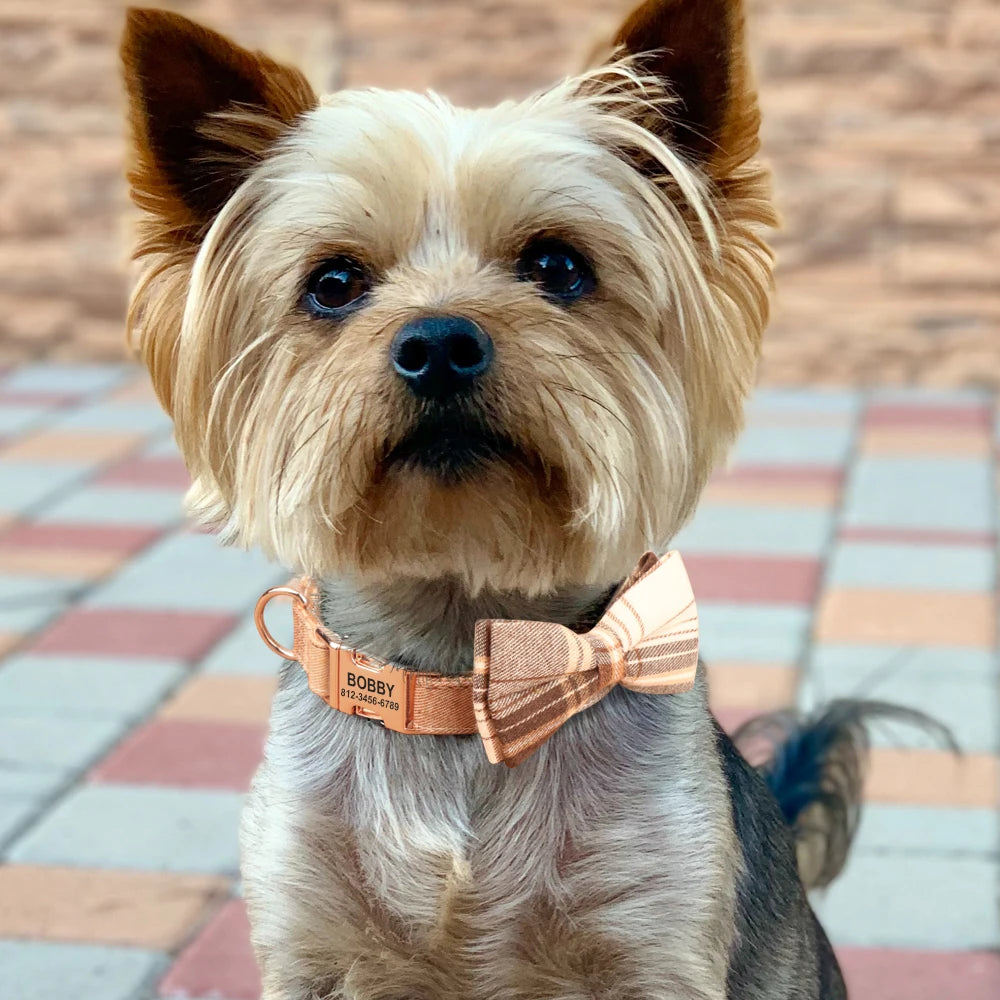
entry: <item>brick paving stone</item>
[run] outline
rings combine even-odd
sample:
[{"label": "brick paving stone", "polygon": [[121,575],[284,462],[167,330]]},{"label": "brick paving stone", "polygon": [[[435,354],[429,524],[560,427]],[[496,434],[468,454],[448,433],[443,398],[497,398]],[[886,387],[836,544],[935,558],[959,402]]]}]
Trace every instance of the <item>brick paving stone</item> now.
[{"label": "brick paving stone", "polygon": [[202,673],[193,677],[166,702],[159,714],[159,718],[266,724],[270,715],[271,703],[277,687],[277,676],[219,676]]},{"label": "brick paving stone", "polygon": [[941,1000],[945,997],[959,997],[963,1000],[993,1000],[1000,992],[1000,955],[984,952],[942,952],[893,949],[839,948],[838,955],[844,971],[851,1000]]},{"label": "brick paving stone", "polygon": [[964,858],[927,855],[916,858],[900,854],[858,852],[849,859],[846,871],[815,901],[818,915],[837,944],[900,948],[949,949],[994,949],[1000,946],[1000,915],[996,903],[996,864],[992,858]]},{"label": "brick paving stone", "polygon": [[759,464],[769,463],[802,466],[816,465],[825,466],[840,464],[846,458],[853,436],[853,427],[848,423],[831,426],[802,426],[789,422],[776,426],[760,426],[751,422],[740,437],[730,456],[730,461],[736,464],[748,463]]},{"label": "brick paving stone", "polygon": [[[256,551],[249,552],[233,548],[221,548],[213,535],[182,533],[166,537],[139,555],[112,580],[96,589],[83,603],[90,608],[114,607],[143,609],[169,607],[197,612],[223,612],[248,610],[264,590],[286,579],[288,575]],[[197,574],[191,571],[194,566],[199,567]]]},{"label": "brick paving stone", "polygon": [[758,556],[739,557],[693,553],[685,556],[685,565],[699,600],[736,601],[748,601],[757,604],[812,604],[818,591],[822,564],[819,559],[762,557]]},{"label": "brick paving stone", "polygon": [[142,434],[123,430],[95,433],[59,430],[50,428],[21,439],[0,449],[0,455],[6,460],[27,462],[31,461],[94,465],[121,458],[134,450],[145,439]]},{"label": "brick paving stone", "polygon": [[751,710],[756,713],[786,707],[794,701],[798,673],[792,666],[764,664],[750,662],[736,663],[716,660],[708,665],[711,705],[714,711],[725,709],[736,709]]},{"label": "brick paving stone", "polygon": [[44,709],[24,710],[8,713],[0,709],[0,766],[41,766],[77,773],[110,747],[126,729],[129,719],[120,717],[64,717],[52,714]]},{"label": "brick paving stone", "polygon": [[187,940],[191,927],[201,923],[229,890],[229,879],[218,877],[23,865],[0,866],[0,938],[32,938],[53,941],[71,941],[133,946],[162,950],[176,949]]},{"label": "brick paving stone", "polygon": [[[177,526],[183,520],[182,495],[177,490],[93,485],[87,485],[77,491],[61,495],[44,506],[37,517],[40,522],[71,522],[104,525],[152,526],[159,527]],[[48,489],[44,495],[52,496],[52,491]]]},{"label": "brick paving stone", "polygon": [[817,642],[811,646],[806,667],[808,672],[822,678],[848,677],[859,691],[876,682],[880,676],[905,671],[907,676],[931,681],[944,675],[959,680],[997,680],[1000,676],[1000,655],[994,650],[939,646],[890,645],[853,643]]},{"label": "brick paving stone", "polygon": [[[812,708],[833,698],[864,696],[927,713],[948,728],[964,752],[992,753],[1000,741],[996,678],[988,678],[977,682],[966,677],[953,681],[944,664],[938,677],[911,676],[904,668],[888,672],[885,677],[860,683],[851,675],[827,676],[820,682],[807,677],[799,695],[802,705]],[[937,745],[939,741],[919,727],[908,723],[878,722],[870,727],[874,744],[880,746],[916,747]]]},{"label": "brick paving stone", "polygon": [[160,535],[159,529],[140,526],[73,524],[22,522],[0,531],[0,545],[3,549],[22,548],[34,551],[45,549],[87,551],[111,551],[125,555],[131,555],[145,547]]},{"label": "brick paving stone", "polygon": [[862,457],[856,464],[846,489],[844,521],[852,525],[964,530],[991,530],[993,526],[993,489],[987,463],[965,458],[924,458]]},{"label": "brick paving stone", "polygon": [[785,508],[773,506],[742,506],[739,510],[705,504],[700,506],[696,518],[675,537],[672,544],[686,552],[699,553],[728,553],[744,555],[797,556],[807,557],[819,555],[825,547],[832,527],[832,519],[828,511],[814,508]]},{"label": "brick paving stone", "polygon": [[155,401],[140,405],[109,402],[105,397],[99,401],[52,416],[51,426],[66,432],[87,432],[108,434],[125,428],[145,435],[169,433],[172,427],[169,418]]},{"label": "brick paving stone", "polygon": [[195,660],[205,653],[234,623],[233,616],[224,614],[188,611],[153,611],[104,607],[71,610],[34,643],[31,649],[36,653],[114,655],[119,656]]},{"label": "brick paving stone", "polygon": [[21,1000],[60,1000],[68,994],[75,1000],[134,1000],[138,991],[152,981],[165,963],[165,955],[145,949],[31,941],[0,941],[0,995]]},{"label": "brick paving stone", "polygon": [[246,791],[262,756],[266,724],[255,724],[170,718],[158,718],[136,729],[92,771],[90,778],[93,782],[242,791]]},{"label": "brick paving stone", "polygon": [[260,979],[249,943],[249,930],[244,904],[240,901],[232,901],[224,906],[218,914],[182,953],[159,985],[159,997],[188,997],[217,996],[230,1000],[257,1000],[260,994]]},{"label": "brick paving stone", "polygon": [[986,546],[903,545],[899,544],[842,542],[832,554],[828,565],[827,582],[831,587],[853,587],[874,586],[892,589],[916,589],[989,592],[993,586],[995,574],[995,551]]},{"label": "brick paving stone", "polygon": [[101,474],[96,481],[105,484],[138,487],[158,487],[181,490],[186,489],[190,484],[190,477],[181,457],[172,455],[162,456],[152,456],[146,455],[123,462]]},{"label": "brick paving stone", "polygon": [[243,796],[236,792],[110,785],[85,785],[74,789],[9,849],[8,859],[21,863],[205,874],[235,875],[238,865],[236,827]]},{"label": "brick paving stone", "polygon": [[869,771],[864,792],[869,801],[918,805],[999,809],[1000,805],[1000,768],[995,754],[969,753],[957,755],[947,751],[909,748],[902,749],[877,747],[871,751]]},{"label": "brick paving stone", "polygon": [[1000,838],[1000,818],[996,810],[987,808],[948,808],[867,802],[862,810],[856,845],[858,851],[907,853],[920,856],[932,853],[959,855],[976,855],[986,858],[994,857]]},{"label": "brick paving stone", "polygon": [[145,660],[131,662],[120,659],[73,656],[44,656],[24,654],[7,658],[0,670],[0,716],[20,712],[45,712],[59,716],[108,716],[136,721],[149,713],[184,676],[184,665],[178,662]]},{"label": "brick paving stone", "polygon": [[0,495],[0,512],[7,514],[23,514],[49,499],[63,494],[85,475],[86,470],[74,465],[17,461],[0,458],[0,480],[3,484],[3,491]]},{"label": "brick paving stone", "polygon": [[996,644],[995,598],[990,593],[960,593],[944,591],[886,590],[870,588],[829,589],[825,592],[818,608],[815,634],[820,641],[841,642],[876,642],[919,645],[947,645],[989,648]]},{"label": "brick paving stone", "polygon": [[885,427],[873,427],[864,432],[859,441],[859,449],[869,456],[927,456],[988,458],[993,450],[989,435],[980,430],[937,430]]},{"label": "brick paving stone", "polygon": [[[265,648],[252,620],[244,620],[216,645],[200,664],[205,674],[240,675],[257,675],[270,678],[276,677],[282,661]],[[269,606],[265,617],[271,634],[281,643],[290,643],[292,638],[292,627],[290,605],[282,605],[276,598]]]},{"label": "brick paving stone", "polygon": [[699,601],[700,640],[703,656],[708,660],[739,660],[773,662],[796,662],[799,658],[808,635],[810,616],[809,610],[797,605],[751,605],[712,601]]}]

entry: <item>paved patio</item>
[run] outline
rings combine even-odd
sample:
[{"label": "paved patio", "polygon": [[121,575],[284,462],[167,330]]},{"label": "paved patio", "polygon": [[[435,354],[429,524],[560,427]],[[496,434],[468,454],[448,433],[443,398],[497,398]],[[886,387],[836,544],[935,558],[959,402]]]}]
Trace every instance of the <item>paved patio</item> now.
[{"label": "paved patio", "polygon": [[[185,528],[179,503],[187,480],[166,421],[135,368],[61,365],[22,365],[0,377],[0,709],[0,995],[8,1000],[147,1000],[158,996],[252,1000],[259,995],[237,880],[236,824],[242,798],[259,756],[278,661],[259,644],[249,617],[255,597],[284,574],[255,555],[220,548],[213,537]],[[975,391],[759,390],[730,469],[712,482],[696,519],[679,540],[699,597],[716,711],[727,726],[769,707],[859,693],[929,710],[953,728],[966,753],[955,759],[904,730],[878,731],[863,826],[849,870],[816,904],[845,962],[855,1000],[995,1000],[1000,993],[997,575],[997,399]]]}]

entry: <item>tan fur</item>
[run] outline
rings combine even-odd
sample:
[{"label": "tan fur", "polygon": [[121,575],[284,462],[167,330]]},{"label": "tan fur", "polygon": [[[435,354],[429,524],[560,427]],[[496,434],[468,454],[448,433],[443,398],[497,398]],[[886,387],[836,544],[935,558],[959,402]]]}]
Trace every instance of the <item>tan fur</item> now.
[{"label": "tan fur", "polygon": [[[130,325],[194,478],[189,508],[235,544],[259,546],[290,568],[323,579],[329,624],[375,653],[428,669],[464,669],[476,616],[544,617],[573,624],[646,548],[662,549],[690,515],[707,477],[739,430],[767,316],[771,258],[759,231],[773,222],[766,172],[756,160],[758,112],[743,53],[741,9],[736,0],[651,0],[620,31],[611,59],[526,101],[470,112],[435,96],[364,90],[315,99],[298,75],[178,19],[136,14],[124,46],[138,168],[132,173],[136,200],[149,213],[138,248],[144,270],[133,295]],[[722,998],[732,935],[737,852],[703,689],[668,700],[613,695],[565,728],[535,758],[513,771],[491,769],[474,740],[398,738],[311,700],[296,671],[286,672],[243,830],[244,874],[267,1000],[418,998]],[[491,430],[513,441],[518,453],[454,484],[384,461],[421,415],[387,360],[392,335],[409,319],[438,311],[469,317],[492,337],[496,358],[475,402]],[[234,105],[204,89],[203,108],[172,109],[174,146],[157,145],[147,51],[134,39],[151,37],[180,55],[199,46],[240,97]],[[595,292],[568,308],[546,299],[513,271],[522,247],[541,233],[583,248],[598,274]],[[322,260],[344,252],[364,261],[378,278],[368,303],[335,326],[300,307],[307,276]],[[679,59],[700,69],[683,89],[670,76]],[[192,166],[161,161],[191,148],[202,151]],[[227,195],[206,215],[209,194]]]}]

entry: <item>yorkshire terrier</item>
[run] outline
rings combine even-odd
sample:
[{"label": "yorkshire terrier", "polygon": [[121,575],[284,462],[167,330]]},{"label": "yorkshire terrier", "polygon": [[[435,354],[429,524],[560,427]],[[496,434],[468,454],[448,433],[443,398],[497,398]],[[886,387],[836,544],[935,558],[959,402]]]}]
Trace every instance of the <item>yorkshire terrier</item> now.
[{"label": "yorkshire terrier", "polygon": [[[170,12],[131,10],[122,47],[132,135],[131,193],[143,213],[130,326],[193,478],[188,508],[232,543],[256,547],[312,580],[323,625],[368,655],[437,675],[469,674],[477,620],[513,618],[587,629],[647,548],[661,551],[691,514],[706,480],[739,431],[768,315],[772,259],[763,235],[775,221],[767,171],[757,158],[759,113],[745,48],[743,0],[649,0],[632,13],[587,70],[525,100],[466,111],[438,96],[361,89],[318,98],[302,74]],[[652,695],[619,688],[572,718],[517,768],[491,765],[476,737],[401,734],[329,707],[299,668],[286,663],[242,830],[243,876],[265,1000],[655,1000],[829,1000],[846,996],[835,958],[805,896],[842,868],[858,803],[859,711],[846,706],[784,734],[769,762],[752,769],[710,715],[702,669],[688,693]]]}]

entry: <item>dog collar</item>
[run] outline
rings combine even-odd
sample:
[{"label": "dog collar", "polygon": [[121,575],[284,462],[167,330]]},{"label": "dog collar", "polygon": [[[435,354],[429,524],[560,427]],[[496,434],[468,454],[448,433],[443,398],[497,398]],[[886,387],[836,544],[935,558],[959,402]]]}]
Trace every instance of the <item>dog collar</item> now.
[{"label": "dog collar", "polygon": [[[571,717],[599,701],[616,685],[651,694],[679,693],[693,686],[698,660],[698,617],[689,580],[679,553],[671,552],[661,559],[648,552],[616,593],[595,626],[583,635],[557,623],[490,619],[476,622],[473,672],[454,676],[411,670],[352,648],[324,626],[319,615],[319,589],[307,576],[266,591],[257,602],[254,621],[266,646],[285,659],[298,661],[306,672],[310,690],[338,711],[370,719],[393,731],[414,735],[481,735],[489,761],[514,766],[528,757]],[[293,601],[293,648],[283,648],[271,635],[262,617],[269,602],[280,595]]]}]

